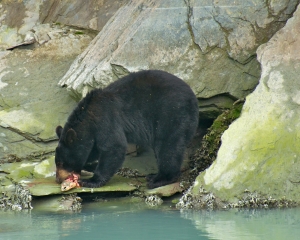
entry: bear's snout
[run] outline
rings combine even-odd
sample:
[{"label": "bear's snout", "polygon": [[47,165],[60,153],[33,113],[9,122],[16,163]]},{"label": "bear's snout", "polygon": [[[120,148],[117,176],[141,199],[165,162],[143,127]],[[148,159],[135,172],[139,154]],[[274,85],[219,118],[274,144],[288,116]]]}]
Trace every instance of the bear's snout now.
[{"label": "bear's snout", "polygon": [[71,175],[72,173],[60,168],[57,168],[56,171],[56,181],[57,183],[61,183]]}]

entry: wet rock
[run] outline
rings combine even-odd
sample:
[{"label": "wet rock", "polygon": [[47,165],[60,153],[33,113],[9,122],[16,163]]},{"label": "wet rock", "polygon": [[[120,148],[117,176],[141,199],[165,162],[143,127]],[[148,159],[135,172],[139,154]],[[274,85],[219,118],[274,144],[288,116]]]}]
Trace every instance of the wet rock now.
[{"label": "wet rock", "polygon": [[54,196],[44,197],[44,198],[33,201],[33,204],[35,211],[45,211],[50,212],[48,211],[55,212],[64,212],[69,211],[74,212],[78,212],[81,210],[82,206],[81,201],[82,203],[82,199],[75,194],[68,194],[70,195],[58,196]]},{"label": "wet rock", "polygon": [[286,208],[298,206],[300,204],[295,201],[288,199],[285,197],[283,197],[279,199],[275,199],[271,196],[264,196],[256,192],[250,192],[248,189],[244,190],[244,194],[239,198],[238,202],[234,203],[230,203],[224,206],[223,208],[246,208],[250,209],[265,208]]},{"label": "wet rock", "polygon": [[2,164],[0,168],[0,171],[6,173],[5,177],[9,179],[13,182],[27,182],[36,178],[37,179],[46,179],[52,176],[54,183],[55,169],[54,157],[51,157],[51,158],[44,160],[40,162],[26,161]]},{"label": "wet rock", "polygon": [[138,177],[142,175],[138,172],[138,170],[136,169],[124,168],[120,168],[116,173],[116,174],[121,176],[124,177],[130,178],[131,177]]},{"label": "wet rock", "polygon": [[240,118],[236,120],[222,136],[222,144],[216,160],[209,169],[199,175],[194,184],[193,193],[198,195],[198,189],[202,186],[222,199],[235,202],[244,194],[244,190],[248,189],[251,193],[256,192],[262,195],[280,199],[284,197],[293,201],[300,202],[300,192],[299,175],[300,163],[299,158],[300,152],[299,148],[300,142],[299,138],[300,130],[299,124],[300,110],[299,92],[300,86],[298,79],[300,74],[298,66],[300,40],[299,36],[300,22],[300,11],[299,6],[293,17],[287,22],[286,26],[276,33],[269,42],[258,48],[258,58],[262,65],[262,75],[259,84],[253,93],[247,97]]},{"label": "wet rock", "polygon": [[220,208],[224,208],[224,203],[221,203],[212,192],[207,192],[204,188],[200,187],[199,190],[198,194],[194,194],[192,191],[192,187],[191,187],[186,191],[185,191],[183,195],[180,199],[178,203],[176,204],[176,208],[181,209],[207,209],[212,210]]},{"label": "wet rock", "polygon": [[177,193],[179,193],[183,191],[184,190],[180,187],[180,183],[178,182],[175,183],[159,187],[154,189],[146,190],[145,194],[148,195],[153,195],[161,197],[169,197]]},{"label": "wet rock", "polygon": [[151,196],[147,196],[145,200],[145,203],[149,206],[154,207],[162,204],[163,202],[163,200],[159,197],[156,195],[149,195]]},{"label": "wet rock", "polygon": [[189,186],[194,182],[195,178],[199,175],[199,172],[201,172],[208,168],[215,160],[217,156],[218,151],[221,145],[221,137],[225,130],[227,130],[231,123],[239,117],[241,112],[242,107],[242,103],[236,103],[229,108],[223,111],[223,113],[218,116],[214,121],[212,125],[207,129],[207,133],[204,136],[200,144],[200,147],[194,152],[190,158],[189,166],[191,170],[189,172],[188,176],[183,179],[185,181],[190,182]]},{"label": "wet rock", "polygon": [[[54,182],[53,160],[40,162],[53,155],[57,143],[54,128],[63,123],[76,104],[72,98],[65,94],[65,90],[56,86],[58,80],[62,79],[60,84],[72,90],[79,99],[91,88],[105,86],[112,81],[132,71],[150,68],[162,69],[173,73],[186,80],[193,88],[199,99],[200,108],[212,119],[219,114],[220,109],[227,108],[238,98],[246,96],[256,86],[260,73],[260,68],[255,56],[256,47],[266,41],[279,29],[294,10],[297,2],[292,0],[284,3],[247,1],[230,3],[223,1],[214,2],[137,0],[131,1],[93,1],[88,3],[80,1],[42,1],[31,0],[27,1],[5,1],[0,3],[0,50],[13,47],[12,51],[0,51],[0,157],[1,163],[24,161],[22,167],[12,164],[8,167],[2,165],[0,174],[1,190],[12,189],[14,180],[26,185],[32,193],[38,196],[50,194],[60,194],[60,186]],[[134,178],[123,178],[117,175],[108,186],[103,187],[98,191],[134,191],[145,185],[144,179],[139,179],[134,172]],[[155,161],[148,164],[147,156],[141,163],[136,158],[126,162],[124,167],[137,168],[141,177],[156,171]],[[83,28],[102,30],[90,46],[83,51],[95,35],[93,31],[87,31]],[[73,191],[91,192],[96,189],[79,189]],[[35,42],[25,46],[23,42]],[[78,54],[76,61],[70,65]],[[73,28],[67,25],[78,26]]]},{"label": "wet rock", "polygon": [[[119,176],[114,176],[109,183],[102,187],[98,188],[76,188],[66,192],[62,192],[60,184],[56,183],[55,178],[55,167],[54,156],[41,162],[37,162],[23,161],[22,162],[2,164],[0,168],[0,171],[6,173],[5,178],[10,179],[11,182],[15,182],[20,183],[30,191],[33,196],[44,196],[56,194],[86,193],[111,192],[130,192],[136,190],[137,188],[134,180],[126,178]],[[6,190],[8,184],[6,183],[1,189]]]},{"label": "wet rock", "polygon": [[[125,161],[123,164],[123,168],[120,169],[119,173],[122,177],[123,174],[125,176],[127,172],[129,175],[144,176],[144,177],[149,174],[152,174],[157,172],[157,166],[156,159],[154,153],[152,149],[148,149],[139,154],[130,154],[126,156]],[[124,170],[126,171],[121,171]]]},{"label": "wet rock", "polygon": [[214,193],[207,191],[201,186],[198,190],[199,191],[196,195],[194,190],[192,186],[185,192],[176,205],[176,208],[181,209],[201,209],[212,210],[221,209],[226,210],[235,208],[246,209],[256,209],[279,208],[289,208],[299,206],[299,202],[289,199],[285,197],[279,198],[275,198],[255,192],[251,192],[246,189],[238,196],[238,200],[230,202],[223,199],[218,198]]},{"label": "wet rock", "polygon": [[32,203],[32,197],[30,193],[27,189],[22,186],[18,184],[15,184],[14,187],[15,188],[14,192],[2,192],[0,195],[0,208],[4,209],[8,209],[16,211],[20,211],[26,209],[32,210],[31,201]]},{"label": "wet rock", "polygon": [[[61,191],[61,185],[55,182],[55,174],[56,168],[55,166],[54,155],[42,161],[22,161],[16,158],[16,156],[10,156],[12,162],[0,164],[0,191],[12,191],[13,183],[16,182],[21,184],[29,190],[32,195],[40,197],[44,196],[77,193],[88,195],[99,193],[111,194],[113,195],[118,192],[123,194],[128,195],[133,193],[138,196],[143,197],[150,194],[156,194],[163,197],[172,195],[182,191],[177,183],[150,190],[149,193],[145,194],[147,181],[146,180],[145,175],[140,173],[141,172],[148,174],[154,172],[148,170],[146,164],[144,169],[142,167],[137,170],[133,170],[127,167],[122,168],[119,173],[114,176],[106,185],[99,188],[90,188],[80,187],[64,192]],[[144,158],[140,156],[137,157],[127,156],[125,161],[125,165],[132,165],[131,160],[135,158],[142,161],[147,161],[151,163],[150,165],[155,164],[155,160],[150,153],[150,156]],[[81,178],[88,178],[92,176],[91,172],[82,171]]]}]

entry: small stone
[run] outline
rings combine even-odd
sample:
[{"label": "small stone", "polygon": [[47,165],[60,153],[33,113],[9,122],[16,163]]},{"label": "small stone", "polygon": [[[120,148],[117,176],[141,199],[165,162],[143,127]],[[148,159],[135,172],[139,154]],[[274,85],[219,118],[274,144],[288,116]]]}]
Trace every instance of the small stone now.
[{"label": "small stone", "polygon": [[152,207],[160,205],[163,203],[163,200],[159,197],[156,195],[151,195],[147,197],[146,196],[145,202],[147,205]]}]

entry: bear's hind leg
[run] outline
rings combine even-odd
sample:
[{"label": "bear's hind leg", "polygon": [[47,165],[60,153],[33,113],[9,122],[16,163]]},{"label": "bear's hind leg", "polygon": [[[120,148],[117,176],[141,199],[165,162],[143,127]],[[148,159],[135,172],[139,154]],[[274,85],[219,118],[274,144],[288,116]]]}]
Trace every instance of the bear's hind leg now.
[{"label": "bear's hind leg", "polygon": [[162,145],[158,144],[154,149],[157,160],[158,168],[158,173],[149,175],[147,177],[148,184],[148,188],[155,188],[173,183],[177,181],[180,175],[180,170],[184,155],[185,148],[185,144],[182,143],[184,139],[178,139],[175,144],[173,139],[169,142],[164,142]]}]

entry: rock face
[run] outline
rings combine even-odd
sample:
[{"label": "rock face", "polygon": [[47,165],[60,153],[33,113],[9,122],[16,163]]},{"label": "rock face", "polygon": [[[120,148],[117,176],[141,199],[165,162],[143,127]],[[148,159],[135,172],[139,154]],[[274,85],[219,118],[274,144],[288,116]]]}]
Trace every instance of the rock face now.
[{"label": "rock face", "polygon": [[300,38],[300,11],[299,6],[293,17],[287,22],[286,26],[275,34],[269,42],[259,47],[257,54],[262,66],[262,75],[259,84],[253,93],[248,96],[240,118],[234,122],[224,134],[222,138],[222,144],[216,160],[211,167],[199,175],[192,191],[197,195],[201,186],[225,200],[234,200],[236,196],[240,196],[246,189],[251,192],[255,192],[275,198],[285,198],[300,202],[300,147],[300,125],[299,121],[300,115],[300,84],[299,80]]},{"label": "rock face", "polygon": [[[26,1],[2,1],[0,4],[0,47],[8,47],[19,44],[29,34],[33,35],[38,38],[35,28],[42,24],[50,23],[54,23],[58,25],[67,25],[75,27],[100,31],[107,22],[119,8],[119,7],[128,2],[128,0],[124,1],[108,0],[83,1],[75,0],[76,1],[68,0],[64,1],[54,0],[45,1],[41,0],[30,0]],[[45,31],[44,30],[43,39],[45,41],[50,39],[52,35]]]},{"label": "rock face", "polygon": [[[0,160],[13,161],[25,158],[30,159],[53,152],[56,145],[55,127],[59,124],[63,124],[76,102],[56,84],[66,72],[74,58],[83,51],[96,34],[86,29],[100,30],[110,17],[125,2],[113,1],[94,1],[90,2],[76,1],[64,1],[52,0],[48,1],[34,0],[27,1],[1,1],[0,6]],[[77,28],[65,26],[67,24],[71,25]],[[13,51],[4,51],[9,48]],[[77,29],[81,27],[85,29]]]},{"label": "rock face", "polygon": [[120,1],[114,0],[98,0],[90,1],[66,0],[62,1],[56,0],[52,0],[48,1],[43,1],[42,4],[40,18],[40,22],[44,23],[48,23],[55,22],[67,25],[81,27],[79,28],[90,29],[100,31],[106,23],[115,13],[122,5],[126,4],[130,0],[124,0]]},{"label": "rock face", "polygon": [[[134,0],[119,9],[115,15],[109,21],[87,49],[78,57],[64,77],[58,82],[62,86],[66,86],[77,98],[81,98],[92,88],[101,88],[118,78],[130,72],[142,69],[159,69],[168,71],[185,80],[192,88],[200,100],[200,107],[207,111],[213,111],[215,106],[222,108],[228,106],[235,99],[244,97],[253,90],[257,83],[260,75],[260,67],[255,57],[255,52],[258,46],[266,41],[280,28],[295,8],[297,1],[273,2],[263,1],[259,3],[255,1],[172,1]],[[201,100],[211,98],[206,104]]]},{"label": "rock face", "polygon": [[[53,152],[56,144],[55,127],[65,121],[70,112],[76,103],[71,97],[65,94],[65,91],[57,86],[57,82],[63,75],[74,59],[91,40],[91,37],[85,34],[79,35],[72,34],[69,30],[65,33],[59,28],[52,28],[52,32],[57,29],[56,36],[49,40],[41,46],[35,48],[34,44],[28,45],[27,49],[15,49],[12,51],[6,51],[0,52],[0,159],[12,154],[22,158]],[[51,28],[44,26],[43,30]]]},{"label": "rock face", "polygon": [[[257,83],[260,72],[258,63],[254,57],[257,46],[271,36],[283,23],[294,9],[296,1],[269,4],[263,3],[254,5],[251,1],[230,3],[221,0],[217,3],[192,1],[153,1],[149,0],[119,1],[95,1],[87,3],[80,1],[62,1],[54,0],[48,1],[31,0],[20,2],[3,1],[0,6],[0,50],[30,42],[26,48],[0,52],[0,123],[1,127],[0,138],[0,158],[12,154],[22,158],[40,153],[53,151],[56,137],[52,129],[66,118],[75,104],[56,84],[60,78],[60,85],[66,85],[80,96],[93,87],[103,87],[115,79],[131,71],[150,68],[162,69],[174,73],[188,82],[199,98],[200,106],[209,118],[215,117],[217,109],[230,106],[235,98],[243,97],[252,90]],[[79,27],[102,30],[85,51],[83,51],[92,38],[86,31],[73,29],[61,24],[69,24]],[[70,64],[79,53],[81,53],[68,71]],[[113,18],[107,19],[116,12]],[[93,21],[97,23],[95,28]],[[245,38],[240,36],[252,36]]]},{"label": "rock face", "polygon": [[[210,118],[214,118],[219,112],[220,108],[227,108],[235,99],[245,97],[257,84],[261,69],[254,53],[259,45],[268,41],[275,32],[283,26],[294,10],[299,0],[273,1],[230,1],[226,0],[214,1],[190,1],[136,0],[116,1],[100,0],[90,1],[29,0],[25,1],[1,1],[0,7],[0,163],[27,160],[33,164],[48,158],[53,162],[53,153],[57,143],[54,129],[59,124],[63,124],[76,103],[57,83],[68,88],[77,98],[81,98],[90,88],[103,87],[126,73],[143,69],[162,69],[181,77],[190,84],[199,99],[200,109]],[[22,179],[31,178],[34,171],[27,168],[25,163],[19,171],[13,173],[8,170],[0,170],[0,188],[5,190],[15,181],[22,180],[8,177],[20,173]],[[44,183],[32,186],[41,195],[45,194]],[[275,81],[271,81],[265,86],[279,91]],[[134,169],[137,165],[133,160],[128,163]],[[172,187],[171,192],[182,191],[177,187]],[[45,177],[54,184],[54,176]],[[101,31],[96,38],[92,30]],[[293,114],[284,116],[298,116],[295,108]],[[294,100],[296,106],[298,101],[296,92]],[[280,76],[275,71],[274,76],[281,80]],[[50,168],[43,162],[40,167]],[[46,178],[38,175],[33,178]],[[55,188],[60,190],[56,183]]]}]

